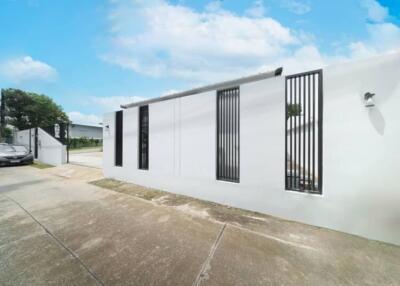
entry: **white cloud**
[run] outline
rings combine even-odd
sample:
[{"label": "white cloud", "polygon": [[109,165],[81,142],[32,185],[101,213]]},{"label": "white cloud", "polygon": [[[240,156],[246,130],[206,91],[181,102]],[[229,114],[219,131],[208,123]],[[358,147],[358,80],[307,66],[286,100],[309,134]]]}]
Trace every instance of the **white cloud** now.
[{"label": "white cloud", "polygon": [[259,18],[263,17],[266,12],[266,8],[265,8],[263,0],[257,0],[253,2],[252,6],[248,8],[245,12],[246,15],[250,17]]},{"label": "white cloud", "polygon": [[102,121],[101,117],[94,114],[85,114],[78,111],[70,111],[72,112],[67,112],[67,114],[70,120],[74,123],[78,124],[93,125],[98,126]]},{"label": "white cloud", "polygon": [[306,45],[296,50],[290,57],[284,58],[280,58],[267,64],[260,67],[258,71],[261,72],[266,70],[270,70],[277,66],[284,66],[284,74],[291,74],[305,71],[310,70],[318,69],[326,66],[330,64],[341,62],[346,60],[346,57],[336,56],[331,56],[325,55],[320,52],[316,46],[312,45]]},{"label": "white cloud", "polygon": [[173,77],[198,81],[215,81],[252,72],[257,67],[276,58],[286,56],[290,51],[290,47],[297,45],[298,40],[291,30],[273,19],[268,17],[258,18],[237,15],[222,9],[214,11],[197,12],[184,6],[170,4],[164,1],[136,2],[114,1],[113,9],[110,15],[110,20],[113,46],[111,50],[103,56],[104,60],[139,73],[156,77]]},{"label": "white cloud", "polygon": [[90,96],[82,99],[83,105],[92,107],[90,108],[95,111],[89,114],[83,113],[79,111],[75,111],[67,112],[69,118],[73,123],[93,125],[99,125],[102,121],[102,114],[108,112],[112,112],[121,109],[119,105],[146,100],[147,98],[136,96],[116,96],[106,97]]},{"label": "white cloud", "polygon": [[221,1],[219,0],[214,0],[216,1],[212,1],[206,5],[206,10],[209,11],[214,12],[218,11],[222,9]]},{"label": "white cloud", "polygon": [[[252,8],[262,8],[263,2],[256,0],[242,16],[221,8],[220,1],[211,2],[204,11],[197,11],[179,4],[171,4],[164,0],[137,1],[113,0],[112,10],[109,16],[111,41],[112,45],[107,53],[103,55],[103,59],[120,67],[153,77],[175,78],[189,80],[196,85],[213,82],[277,68],[283,65],[285,74],[327,66],[326,65],[398,50],[400,46],[399,26],[385,21],[388,12],[386,8],[380,6],[385,12],[372,12],[367,6],[365,11],[369,18],[381,19],[381,22],[365,23],[368,35],[365,39],[341,44],[343,48],[337,53],[322,53],[315,42],[316,38],[308,32],[292,30],[271,17],[264,16],[264,10]],[[308,0],[282,0],[284,5],[294,13],[301,14],[308,13],[311,9]]]},{"label": "white cloud", "polygon": [[367,29],[369,37],[363,41],[358,41],[350,43],[349,47],[350,51],[351,58],[364,58],[379,54],[400,51],[400,27],[388,22],[383,22],[385,23],[367,24]]},{"label": "white cloud", "polygon": [[89,104],[94,105],[99,108],[102,112],[109,112],[120,109],[120,106],[124,104],[128,104],[134,102],[142,101],[148,99],[148,98],[141,97],[137,96],[113,96],[109,97],[89,97],[88,102]]},{"label": "white cloud", "polygon": [[375,22],[383,22],[387,17],[389,12],[387,7],[382,6],[378,1],[374,0],[362,0],[361,3],[363,7],[367,9],[368,15],[368,19]]},{"label": "white cloud", "polygon": [[12,59],[5,61],[0,64],[0,73],[4,76],[10,79],[15,82],[27,81],[34,80],[46,80],[46,81],[55,79],[57,73],[55,69],[49,65],[43,62],[33,59],[29,56],[20,57]]},{"label": "white cloud", "polygon": [[295,14],[302,15],[307,13],[311,11],[311,7],[308,1],[306,2],[302,0],[283,0],[282,3],[283,7],[287,8],[289,11]]}]

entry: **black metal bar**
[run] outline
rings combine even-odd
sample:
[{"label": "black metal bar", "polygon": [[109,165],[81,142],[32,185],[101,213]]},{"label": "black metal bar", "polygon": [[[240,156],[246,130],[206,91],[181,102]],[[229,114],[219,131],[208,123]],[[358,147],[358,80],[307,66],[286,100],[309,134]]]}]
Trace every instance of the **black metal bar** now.
[{"label": "black metal bar", "polygon": [[232,131],[231,138],[232,143],[231,150],[231,176],[234,180],[236,176],[235,173],[235,169],[236,165],[235,160],[235,133],[236,135],[235,129],[235,125],[236,113],[235,108],[236,92],[234,89],[232,92],[232,100],[231,105],[232,111],[232,115],[231,120],[232,118],[231,127]]},{"label": "black metal bar", "polygon": [[115,166],[122,166],[123,162],[123,112],[122,110],[115,112]]},{"label": "black metal bar", "polygon": [[302,178],[303,184],[302,188],[304,191],[305,187],[305,170],[306,164],[305,166],[306,160],[306,130],[305,128],[306,124],[305,120],[306,118],[306,76],[304,76],[302,77],[303,81],[303,101],[302,106],[303,112],[302,116],[303,122],[303,147],[303,166],[302,164],[303,170],[303,176]]},{"label": "black metal bar", "polygon": [[220,135],[219,133],[220,141],[221,146],[220,144],[219,154],[220,164],[219,176],[221,179],[223,172],[223,167],[224,167],[223,163],[224,153],[223,155],[224,149],[223,151],[224,141],[223,133],[224,131],[223,127],[224,108],[222,98],[222,93],[220,93],[219,96],[219,100],[221,112],[220,119]]},{"label": "black metal bar", "polygon": [[31,154],[32,150],[32,143],[31,140],[32,142],[32,138],[31,131],[32,129],[30,127],[29,132],[29,151]]},{"label": "black metal bar", "polygon": [[70,125],[68,124],[66,124],[67,141],[66,144],[67,142],[66,146],[67,152],[67,163],[69,163],[69,158],[70,146],[70,142],[69,133]]},{"label": "black metal bar", "polygon": [[235,104],[236,96],[236,90],[233,90],[232,93],[232,101],[231,105],[232,111],[232,115],[231,120],[232,118],[231,127],[231,139],[232,143],[231,148],[231,157],[232,155],[231,164],[231,176],[234,180],[235,178],[235,171],[236,165],[234,160],[235,158],[235,141],[236,133],[234,121],[236,117],[236,112],[234,108]]},{"label": "black metal bar", "polygon": [[238,151],[237,149],[238,155],[238,159],[237,172],[238,174],[236,180],[238,182],[240,182],[240,87],[238,87],[237,89],[237,93],[238,111],[237,109],[238,115],[238,124],[237,135],[236,135],[238,139]]},{"label": "black metal bar", "polygon": [[[296,185],[296,189],[299,190],[300,186],[299,184],[300,180],[300,155],[301,157],[300,150],[301,138],[300,129],[301,121],[297,110],[296,115],[296,156]],[[298,77],[296,79],[297,83],[296,96],[296,108],[300,107],[301,89],[301,79],[302,78]]]},{"label": "black metal bar", "polygon": [[35,127],[34,140],[35,147],[34,154],[35,159],[39,158],[38,157],[38,127]]},{"label": "black metal bar", "polygon": [[234,94],[234,109],[235,113],[234,122],[234,128],[235,132],[234,141],[234,179],[236,180],[238,179],[237,172],[237,168],[238,164],[237,159],[237,135],[236,137],[237,131],[237,93],[236,91]]},{"label": "black metal bar", "polygon": [[[297,117],[298,116],[294,115],[294,156],[294,168],[293,173],[294,179],[293,177],[294,184],[294,188],[297,188],[297,182],[296,184],[297,178],[296,180],[297,170]],[[297,100],[297,80],[298,79],[294,78],[294,105],[296,108]]]},{"label": "black metal bar", "polygon": [[299,108],[298,123],[298,168],[298,187],[297,185],[298,190],[301,190],[301,185],[300,185],[302,173],[301,167],[302,163],[302,157],[301,159],[302,153],[302,143],[301,138],[302,140],[301,127],[301,107],[302,85],[302,77],[299,77],[298,80],[299,89],[298,92],[298,104]]},{"label": "black metal bar", "polygon": [[285,84],[285,189],[288,189],[288,181],[287,170],[288,152],[287,135],[287,131],[288,123],[287,124],[288,116],[287,118],[288,111],[287,105],[288,107],[288,101],[288,82],[286,79]]},{"label": "black metal bar", "polygon": [[236,90],[235,95],[235,133],[236,131],[235,140],[235,180],[239,180],[239,176],[238,172],[239,168],[239,153],[238,155],[239,149],[239,140],[238,142],[239,134],[239,130],[238,132],[239,124],[239,109],[238,111],[239,106],[238,102],[239,98],[239,90]]},{"label": "black metal bar", "polygon": [[312,126],[313,134],[313,150],[312,159],[313,165],[312,170],[313,177],[312,190],[315,191],[315,119],[316,121],[315,114],[315,74],[313,74],[313,101],[312,99],[313,105],[313,128]]},{"label": "black metal bar", "polygon": [[311,96],[310,91],[311,91],[310,82],[310,75],[307,76],[308,80],[308,96],[307,94],[308,102],[308,106],[307,110],[308,116],[308,154],[308,162],[307,166],[308,172],[308,189],[309,191],[311,189],[310,184],[311,186],[310,169],[311,171],[310,161],[311,163],[310,158],[311,158],[310,154],[311,148],[310,150],[311,142],[311,114],[310,109],[311,103],[310,105],[311,100]]},{"label": "black metal bar", "polygon": [[219,157],[219,144],[220,146],[219,139],[219,129],[220,131],[219,124],[219,118],[220,114],[219,107],[220,109],[218,93],[217,91],[216,96],[216,150],[215,154],[216,164],[216,179],[218,179],[219,175],[219,170],[220,166],[219,161],[218,155]]},{"label": "black metal bar", "polygon": [[227,177],[230,178],[231,178],[231,147],[232,141],[231,143],[232,138],[231,133],[231,124],[232,110],[231,106],[232,96],[232,90],[228,90],[230,91],[227,91],[228,95],[227,101],[228,109],[228,119],[227,117],[228,123],[227,129],[228,133],[228,149],[227,172]]},{"label": "black metal bar", "polygon": [[[289,133],[290,139],[290,183],[289,185],[291,190],[293,187],[293,144],[294,146],[293,141],[293,117],[288,114],[289,118],[290,128],[290,135]],[[292,105],[293,101],[293,81],[292,79],[288,79],[288,80],[290,84],[290,98],[289,102],[290,106]]]},{"label": "black metal bar", "polygon": [[222,129],[222,135],[221,133],[223,140],[222,157],[222,161],[221,178],[224,178],[226,174],[226,131],[226,109],[225,98],[225,94],[223,91],[221,94],[221,102],[223,106]]},{"label": "black metal bar", "polygon": [[322,188],[323,178],[322,174],[323,168],[323,78],[322,69],[319,73],[318,88],[318,192],[322,194]]}]

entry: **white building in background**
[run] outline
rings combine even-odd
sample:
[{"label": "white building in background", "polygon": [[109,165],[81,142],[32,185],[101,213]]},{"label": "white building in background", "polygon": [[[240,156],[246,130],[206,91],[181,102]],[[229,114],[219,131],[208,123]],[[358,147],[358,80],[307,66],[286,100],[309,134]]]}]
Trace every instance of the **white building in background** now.
[{"label": "white building in background", "polygon": [[103,127],[97,126],[87,125],[72,123],[69,126],[69,137],[72,138],[81,138],[83,137],[91,139],[99,139],[101,140],[103,135],[102,128]]},{"label": "white building in background", "polygon": [[[275,71],[123,106],[123,110],[104,115],[104,176],[159,189],[269,214],[283,218],[329,228],[388,242],[400,244],[400,111],[400,54],[396,53],[362,61],[328,67],[318,71],[286,77]],[[368,94],[375,94],[371,99]]]}]

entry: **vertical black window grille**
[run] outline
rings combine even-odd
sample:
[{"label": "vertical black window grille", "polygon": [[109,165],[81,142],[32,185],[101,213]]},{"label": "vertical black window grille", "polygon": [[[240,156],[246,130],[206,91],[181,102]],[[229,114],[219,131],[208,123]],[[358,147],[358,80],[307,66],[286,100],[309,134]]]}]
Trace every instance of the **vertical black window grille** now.
[{"label": "vertical black window grille", "polygon": [[286,150],[285,155],[285,176],[286,174],[285,186],[286,190],[291,190],[303,192],[322,194],[322,143],[323,103],[323,77],[322,70],[318,70],[305,73],[287,76],[285,85],[286,91],[286,102],[285,119],[286,133],[285,144]]},{"label": "vertical black window grille", "polygon": [[139,152],[138,157],[139,155],[139,169],[142,169],[147,170],[149,167],[149,117],[148,106],[142,106],[140,107],[139,108],[139,144],[138,148]]},{"label": "vertical black window grille", "polygon": [[115,115],[115,166],[122,166],[123,162],[123,111],[117,111]]},{"label": "vertical black window grille", "polygon": [[217,179],[232,182],[239,182],[240,175],[239,171],[240,161],[240,150],[239,145],[240,123],[239,119],[240,111],[240,93],[239,88],[234,88],[218,91],[217,96]]}]

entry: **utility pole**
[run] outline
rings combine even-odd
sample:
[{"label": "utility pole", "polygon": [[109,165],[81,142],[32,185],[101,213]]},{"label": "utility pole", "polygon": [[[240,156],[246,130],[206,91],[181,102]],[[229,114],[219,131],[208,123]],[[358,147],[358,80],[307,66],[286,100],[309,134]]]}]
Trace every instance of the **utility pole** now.
[{"label": "utility pole", "polygon": [[5,94],[3,89],[1,89],[1,93],[0,110],[0,137],[2,137],[3,130],[4,130],[6,126],[5,125]]}]

